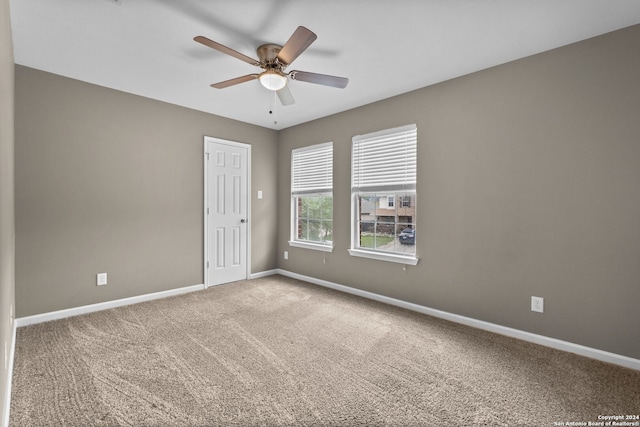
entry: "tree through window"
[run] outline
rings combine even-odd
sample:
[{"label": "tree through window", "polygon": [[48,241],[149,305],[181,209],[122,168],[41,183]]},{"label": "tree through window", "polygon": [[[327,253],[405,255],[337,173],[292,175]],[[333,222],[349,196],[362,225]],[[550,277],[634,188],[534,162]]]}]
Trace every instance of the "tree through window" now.
[{"label": "tree through window", "polygon": [[292,150],[292,225],[290,245],[307,247],[313,249],[332,250],[333,233],[333,144],[330,142]]}]

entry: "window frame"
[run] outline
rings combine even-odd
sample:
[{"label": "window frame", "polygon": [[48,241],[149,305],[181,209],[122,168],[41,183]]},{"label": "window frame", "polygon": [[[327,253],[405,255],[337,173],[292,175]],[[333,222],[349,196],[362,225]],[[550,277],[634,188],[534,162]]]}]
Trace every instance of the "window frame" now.
[{"label": "window frame", "polygon": [[[361,221],[359,209],[359,199],[361,195],[367,194],[394,195],[394,209],[396,213],[395,226],[399,225],[396,205],[401,205],[401,197],[411,197],[409,193],[413,194],[414,200],[414,210],[417,199],[416,183],[417,167],[417,126],[413,124],[352,137],[351,158],[351,178],[352,182],[351,195],[351,245],[348,253],[352,256],[411,265],[417,265],[419,261],[416,248],[416,253],[410,254],[402,254],[398,252],[384,251],[368,248],[359,247],[361,230],[359,225]],[[393,184],[384,184],[368,182],[366,177],[356,176],[357,173],[367,175],[367,161],[360,153],[356,153],[356,144],[360,147],[368,140],[380,140],[386,137],[393,137],[409,132],[415,132],[415,157],[406,155],[402,159],[405,163],[408,159],[416,163],[415,168],[409,176],[402,178],[395,174]],[[412,228],[417,229],[417,220],[414,215]],[[406,139],[403,144],[407,144]]]},{"label": "window frame", "polygon": [[[334,248],[334,244],[333,240],[325,243],[302,239],[298,239],[298,200],[302,197],[311,197],[324,195],[328,195],[332,197],[331,206],[331,213],[332,231],[334,222],[333,199],[333,142],[327,142],[298,148],[292,149],[291,154],[291,199],[290,222],[290,238],[288,242],[289,246],[309,249],[327,252],[332,252]],[[322,165],[330,169],[323,174],[319,173],[317,178],[320,178],[319,187],[315,187],[309,184],[301,184],[296,182],[296,155],[305,153],[313,155],[314,150],[320,156],[327,156],[326,151],[329,147],[330,153],[328,159],[324,159]]]}]

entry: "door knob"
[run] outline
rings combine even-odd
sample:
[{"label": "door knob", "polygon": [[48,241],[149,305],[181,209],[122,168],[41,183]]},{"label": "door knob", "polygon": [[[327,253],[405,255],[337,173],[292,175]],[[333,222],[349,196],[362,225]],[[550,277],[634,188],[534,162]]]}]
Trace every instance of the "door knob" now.
[{"label": "door knob", "polygon": [[246,223],[246,219],[244,218],[243,218],[239,221],[242,223]]}]

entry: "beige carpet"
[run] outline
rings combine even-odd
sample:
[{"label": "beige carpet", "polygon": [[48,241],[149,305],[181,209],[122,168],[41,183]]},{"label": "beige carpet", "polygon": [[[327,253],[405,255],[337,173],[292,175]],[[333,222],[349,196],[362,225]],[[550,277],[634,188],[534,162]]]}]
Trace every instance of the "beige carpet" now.
[{"label": "beige carpet", "polygon": [[552,426],[557,423],[598,421],[598,416],[640,413],[640,373],[399,309],[279,276],[225,285],[198,292],[18,329],[10,420],[10,426],[308,426]]}]

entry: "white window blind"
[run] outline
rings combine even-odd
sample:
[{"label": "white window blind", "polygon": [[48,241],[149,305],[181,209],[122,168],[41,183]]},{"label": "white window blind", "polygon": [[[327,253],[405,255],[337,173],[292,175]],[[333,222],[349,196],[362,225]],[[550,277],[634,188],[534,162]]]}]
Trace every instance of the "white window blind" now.
[{"label": "white window blind", "polygon": [[292,195],[296,196],[308,194],[328,193],[332,192],[333,186],[333,144],[330,142],[292,150]]},{"label": "white window blind", "polygon": [[353,137],[352,156],[352,192],[416,190],[416,182],[417,128],[416,124]]}]

